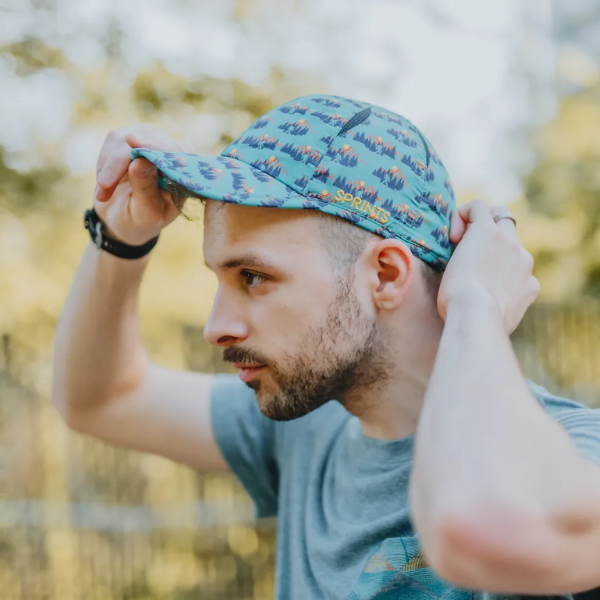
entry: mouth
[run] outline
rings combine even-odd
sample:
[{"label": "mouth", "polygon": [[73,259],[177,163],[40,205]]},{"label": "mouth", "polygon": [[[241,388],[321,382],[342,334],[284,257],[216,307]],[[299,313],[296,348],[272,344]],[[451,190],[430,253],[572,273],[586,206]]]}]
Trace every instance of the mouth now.
[{"label": "mouth", "polygon": [[245,363],[231,363],[234,368],[238,369],[238,374],[240,379],[244,382],[248,382],[252,380],[258,376],[259,372],[266,368],[266,365],[253,364]]}]

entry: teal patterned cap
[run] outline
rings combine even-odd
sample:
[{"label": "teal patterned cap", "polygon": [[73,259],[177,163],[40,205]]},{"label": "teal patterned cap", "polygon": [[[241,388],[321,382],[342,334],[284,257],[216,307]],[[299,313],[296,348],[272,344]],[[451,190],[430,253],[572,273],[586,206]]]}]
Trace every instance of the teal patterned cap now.
[{"label": "teal patterned cap", "polygon": [[410,246],[411,252],[440,271],[445,267],[451,255],[452,248],[449,240],[450,214],[455,208],[455,197],[448,173],[427,138],[407,119],[390,111],[368,103],[330,95],[306,95],[279,106],[258,119],[217,156],[170,152],[138,148],[132,151],[132,158],[145,157],[160,170],[159,184],[167,190],[167,179],[173,180],[196,194],[215,200],[251,206],[318,210],[344,219],[383,238],[398,238]]}]

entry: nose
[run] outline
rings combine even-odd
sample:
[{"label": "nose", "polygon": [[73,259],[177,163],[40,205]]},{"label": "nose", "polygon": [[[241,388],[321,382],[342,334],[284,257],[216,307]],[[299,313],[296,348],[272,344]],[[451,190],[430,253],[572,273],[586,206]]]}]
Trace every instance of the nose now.
[{"label": "nose", "polygon": [[248,329],[246,323],[236,312],[236,308],[235,303],[231,300],[226,301],[221,292],[218,292],[215,298],[210,315],[204,330],[204,339],[213,346],[228,347],[246,340],[248,336]]}]

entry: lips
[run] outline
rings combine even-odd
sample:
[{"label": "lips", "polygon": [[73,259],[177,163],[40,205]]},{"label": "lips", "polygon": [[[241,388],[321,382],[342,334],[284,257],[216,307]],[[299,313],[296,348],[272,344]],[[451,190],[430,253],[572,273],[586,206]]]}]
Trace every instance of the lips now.
[{"label": "lips", "polygon": [[246,363],[235,363],[235,362],[231,364],[233,367],[238,369],[240,378],[243,382],[247,382],[252,380],[259,375],[257,374],[266,367],[265,365]]},{"label": "lips", "polygon": [[258,368],[263,367],[264,365],[256,363],[238,362],[231,362],[232,366],[237,369],[241,369]]}]

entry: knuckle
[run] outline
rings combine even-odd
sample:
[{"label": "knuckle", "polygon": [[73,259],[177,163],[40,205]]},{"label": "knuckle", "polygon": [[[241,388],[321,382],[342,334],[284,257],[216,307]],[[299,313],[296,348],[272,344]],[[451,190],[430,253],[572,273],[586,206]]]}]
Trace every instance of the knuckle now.
[{"label": "knuckle", "polygon": [[523,250],[522,246],[519,240],[515,236],[510,234],[506,231],[506,236],[509,248],[513,251],[518,253],[521,254]]},{"label": "knuckle", "polygon": [[509,231],[504,227],[495,226],[494,228],[506,249],[512,253],[517,254],[522,254],[523,248],[519,240],[513,233]]},{"label": "knuckle", "polygon": [[106,137],[109,138],[113,141],[123,142],[127,136],[144,130],[143,124],[134,124],[132,125],[123,126],[117,127],[112,129]]},{"label": "knuckle", "polygon": [[505,235],[501,228],[495,227],[493,225],[488,227],[492,240],[495,244],[506,245],[510,245],[511,240]]},{"label": "knuckle", "polygon": [[541,287],[539,282],[537,278],[533,277],[531,277],[531,290],[532,296],[535,300],[539,294],[541,290]]},{"label": "knuckle", "polygon": [[120,128],[112,128],[107,135],[107,140],[109,140],[113,141],[120,138],[124,137],[126,135],[123,127],[118,127]]}]

